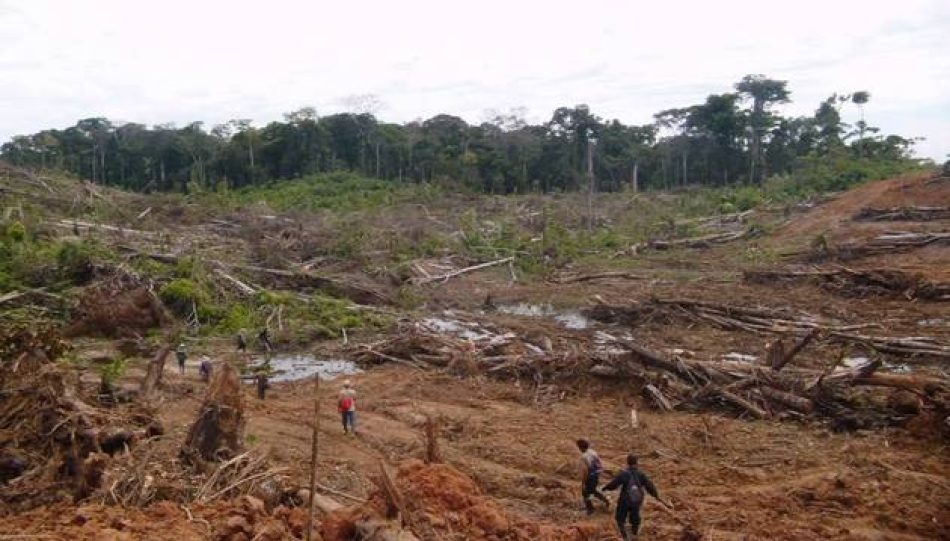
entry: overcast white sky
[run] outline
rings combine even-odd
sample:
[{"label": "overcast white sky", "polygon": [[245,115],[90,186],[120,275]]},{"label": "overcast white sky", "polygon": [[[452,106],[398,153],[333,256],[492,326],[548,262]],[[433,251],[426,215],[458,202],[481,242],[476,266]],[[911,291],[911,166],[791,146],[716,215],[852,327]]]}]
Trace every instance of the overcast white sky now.
[{"label": "overcast white sky", "polygon": [[[950,0],[804,0],[770,4],[761,0],[495,1],[408,0],[371,2],[166,0],[159,2],[127,0],[0,0],[0,140],[46,128],[63,128],[91,115],[150,124],[202,120],[209,126],[234,118],[253,118],[258,126],[305,105],[315,106],[321,115],[340,111],[346,95],[376,94],[384,104],[377,116],[389,121],[405,121],[445,112],[478,122],[488,109],[527,108],[529,121],[545,121],[557,106],[587,103],[598,115],[638,124],[649,123],[658,110],[701,103],[708,94],[728,91],[746,73],[760,73],[788,81],[794,103],[785,108],[787,113],[810,114],[829,93],[868,89],[872,96],[866,110],[868,122],[888,132],[928,138],[918,145],[918,154],[943,161],[950,150]],[[858,112],[845,108],[846,119],[854,120]]]}]

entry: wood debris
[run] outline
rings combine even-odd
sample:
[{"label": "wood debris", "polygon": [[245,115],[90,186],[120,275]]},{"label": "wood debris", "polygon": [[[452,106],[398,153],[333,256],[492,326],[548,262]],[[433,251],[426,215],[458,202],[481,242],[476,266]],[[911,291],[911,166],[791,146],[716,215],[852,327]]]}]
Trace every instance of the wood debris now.
[{"label": "wood debris", "polygon": [[944,206],[905,206],[903,207],[879,208],[873,208],[867,207],[862,209],[852,218],[857,221],[923,221],[946,220],[950,219],[950,207]]}]

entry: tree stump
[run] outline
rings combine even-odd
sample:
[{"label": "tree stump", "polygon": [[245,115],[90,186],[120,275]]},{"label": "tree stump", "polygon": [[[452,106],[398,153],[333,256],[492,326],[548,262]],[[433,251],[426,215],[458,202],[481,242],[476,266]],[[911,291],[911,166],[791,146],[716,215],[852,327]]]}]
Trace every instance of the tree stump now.
[{"label": "tree stump", "polygon": [[225,459],[235,456],[242,450],[245,424],[243,395],[239,375],[235,368],[230,363],[224,362],[220,370],[216,370],[197,418],[191,428],[182,450],[183,456],[200,458],[207,461],[213,461]]}]

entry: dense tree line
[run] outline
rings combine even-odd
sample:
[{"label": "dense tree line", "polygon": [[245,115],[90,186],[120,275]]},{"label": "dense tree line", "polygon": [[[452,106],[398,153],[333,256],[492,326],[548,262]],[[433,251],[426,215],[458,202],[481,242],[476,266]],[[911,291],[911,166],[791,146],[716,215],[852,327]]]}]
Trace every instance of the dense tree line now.
[{"label": "dense tree line", "polygon": [[[592,170],[598,190],[617,190],[637,183],[639,188],[668,188],[688,184],[722,185],[740,182],[759,182],[771,175],[793,173],[813,159],[833,155],[870,160],[900,161],[909,159],[912,141],[896,135],[882,136],[863,120],[863,106],[871,96],[864,90],[847,95],[834,94],[819,105],[811,117],[784,117],[773,111],[776,105],[790,101],[786,82],[750,74],[735,85],[733,92],[711,95],[701,104],[659,112],[651,125],[635,126],[600,118],[584,105],[558,108],[547,123],[529,126],[518,113],[500,114],[476,126],[448,114],[405,124],[383,123],[368,113],[343,113],[320,117],[312,107],[285,114],[285,119],[256,129],[249,120],[234,120],[207,130],[199,121],[184,127],[111,122],[104,118],[87,118],[68,128],[15,137],[0,148],[1,157],[18,165],[65,170],[92,181],[136,190],[185,191],[194,184],[213,189],[222,184],[235,188],[336,170],[349,170],[402,183],[454,179],[484,192],[499,193],[585,189]],[[862,120],[852,127],[841,121],[842,107],[861,107]]]}]

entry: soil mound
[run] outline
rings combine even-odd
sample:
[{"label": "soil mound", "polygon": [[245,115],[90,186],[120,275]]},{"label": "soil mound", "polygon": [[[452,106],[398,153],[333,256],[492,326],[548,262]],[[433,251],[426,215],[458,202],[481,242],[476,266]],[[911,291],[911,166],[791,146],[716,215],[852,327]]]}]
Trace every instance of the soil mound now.
[{"label": "soil mound", "polygon": [[[426,464],[418,459],[402,463],[395,478],[397,488],[401,491],[407,506],[403,521],[420,540],[446,539],[451,537],[471,540],[500,541],[580,541],[604,538],[610,539],[610,532],[601,525],[592,523],[581,523],[565,526],[559,526],[508,512],[495,500],[485,495],[470,477],[450,466],[442,464]],[[386,505],[384,495],[380,492],[371,497],[369,503],[357,510],[349,509],[330,516],[323,523],[322,535],[325,541],[349,541],[358,521],[385,515]]]}]

